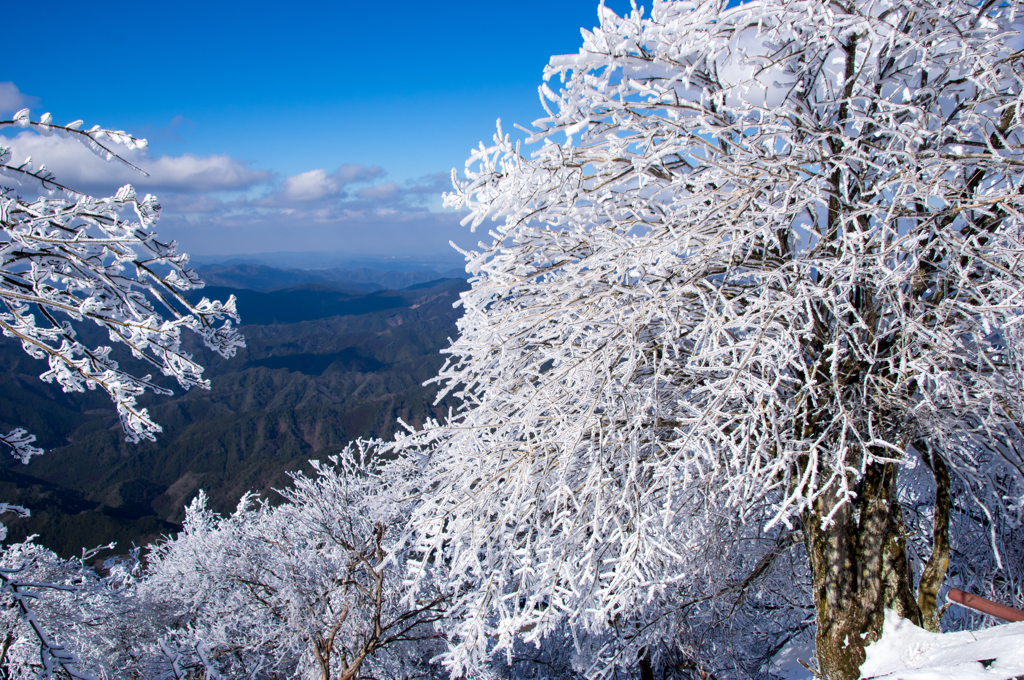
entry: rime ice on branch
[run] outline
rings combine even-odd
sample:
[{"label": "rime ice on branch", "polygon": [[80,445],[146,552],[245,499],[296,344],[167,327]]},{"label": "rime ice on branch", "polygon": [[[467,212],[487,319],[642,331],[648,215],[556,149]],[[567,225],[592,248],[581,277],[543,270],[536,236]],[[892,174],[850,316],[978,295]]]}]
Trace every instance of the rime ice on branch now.
[{"label": "rime ice on branch", "polygon": [[376,443],[361,441],[346,448],[325,465],[313,460],[314,476],[293,474],[294,486],[281,492],[287,502],[276,508],[245,495],[234,514],[223,518],[210,511],[202,494],[188,507],[184,532],[154,547],[142,595],[172,621],[162,648],[185,677],[267,677],[353,680],[370,677],[414,678],[434,676],[429,660],[442,650],[433,626],[443,614],[445,598],[423,593],[408,606],[403,602],[402,571],[408,548],[397,541],[408,512],[409,499],[401,497],[390,471],[382,474]]},{"label": "rime ice on branch", "polygon": [[[125,343],[135,358],[176,379],[181,388],[209,387],[201,376],[203,368],[181,349],[181,330],[186,329],[198,334],[207,346],[228,358],[245,342],[230,321],[238,319],[233,296],[225,303],[204,299],[191,305],[182,293],[204,285],[187,263],[189,255],[176,252],[176,243],[162,243],[151,229],[161,210],[154,196],[139,197],[129,184],[111,197],[96,199],[64,185],[42,165],[36,167],[31,159],[14,159],[0,137],[0,174],[39,197],[25,199],[12,187],[0,187],[0,331],[19,341],[30,356],[48,361],[50,367],[40,378],[58,382],[65,391],[101,388],[111,396],[129,440],[152,439],[161,429],[135,401],[146,390],[168,395],[168,390],[153,383],[150,375],[136,376],[124,370],[110,357],[111,347],[88,347],[81,342],[73,324],[89,320],[106,330],[112,342]],[[27,110],[22,110],[0,127],[19,126],[46,135],[57,134],[74,138],[102,157],[137,169],[111,149],[118,144],[130,150],[145,147],[146,143],[123,132],[93,128],[81,131],[81,121],[55,126],[49,113],[33,122]],[[0,438],[22,461],[42,451],[31,445],[35,438],[18,429]]]},{"label": "rime ice on branch", "polygon": [[[490,241],[466,256],[474,287],[461,298],[466,313],[437,382],[466,401],[462,411],[399,442],[398,448],[422,454],[427,478],[414,526],[426,563],[443,562],[457,584],[449,662],[457,672],[480,666],[495,649],[510,650],[516,639],[536,640],[562,626],[616,641],[631,651],[595,664],[654,662],[704,602],[763,595],[777,557],[804,545],[817,615],[817,660],[825,678],[857,678],[864,646],[879,638],[885,606],[933,629],[939,627],[936,598],[950,559],[949,512],[967,512],[997,548],[1021,512],[1024,339],[1024,61],[1018,3],[761,0],[729,8],[725,2],[654,2],[651,15],[617,16],[606,8],[578,54],[552,58],[540,96],[551,113],[527,131],[526,148],[501,131],[472,155],[447,204],[468,209],[467,224],[495,221]],[[926,468],[935,509],[921,536],[928,548],[908,562],[904,469]],[[995,558],[994,567],[1020,592],[1020,566]],[[786,609],[781,596],[765,612]]]}]

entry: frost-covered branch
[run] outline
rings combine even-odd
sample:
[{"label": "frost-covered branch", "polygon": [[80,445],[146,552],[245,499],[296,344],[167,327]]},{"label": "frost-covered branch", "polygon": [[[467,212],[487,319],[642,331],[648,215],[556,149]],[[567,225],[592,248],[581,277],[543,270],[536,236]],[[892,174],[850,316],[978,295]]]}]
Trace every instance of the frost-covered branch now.
[{"label": "frost-covered branch", "polygon": [[[734,7],[715,1],[655,2],[649,17],[637,9],[621,18],[605,7],[578,54],[552,57],[541,93],[551,109],[520,143],[502,130],[473,153],[446,204],[465,209],[471,228],[491,222],[490,238],[466,255],[473,288],[462,296],[460,333],[436,382],[465,403],[451,418],[400,439],[395,448],[422,458],[425,477],[412,527],[418,547],[463,587],[453,604],[451,666],[457,673],[480,667],[494,653],[569,627],[581,634],[608,635],[621,621],[665,621],[646,630],[650,644],[678,635],[678,619],[656,612],[671,592],[684,602],[710,596],[765,556],[790,528],[803,531],[812,584],[795,599],[818,607],[818,660],[828,678],[855,678],[865,645],[881,634],[885,606],[918,621],[917,575],[923,563],[907,561],[902,498],[906,470],[924,462],[913,442],[925,442],[988,520],[951,541],[973,542],[972,532],[1022,520],[1024,416],[1024,202],[1024,62],[1018,4],[852,2],[761,0]],[[936,567],[927,589],[946,575]]]},{"label": "frost-covered branch", "polygon": [[[176,620],[164,653],[176,669],[207,667],[230,678],[270,668],[281,674],[352,680],[393,672],[402,675],[428,663],[436,652],[434,623],[444,614],[446,599],[438,593],[422,593],[411,602],[403,601],[402,568],[407,550],[398,541],[409,505],[396,494],[393,479],[381,472],[375,443],[358,442],[325,464],[314,461],[315,477],[295,474],[293,486],[279,491],[287,502],[275,508],[246,496],[233,515],[221,518],[207,509],[202,495],[189,506],[183,533],[154,547],[144,588],[145,597]],[[197,657],[200,644],[205,649],[207,662]]]},{"label": "frost-covered branch", "polygon": [[[209,387],[200,367],[180,345],[182,328],[197,333],[207,346],[228,358],[244,343],[231,321],[239,321],[233,297],[225,303],[204,299],[192,305],[183,294],[203,284],[188,264],[188,256],[177,252],[175,242],[162,243],[152,229],[161,209],[154,196],[139,197],[129,184],[109,198],[96,199],[58,183],[44,165],[34,170],[31,158],[15,163],[9,148],[0,143],[0,174],[31,191],[43,191],[36,199],[24,198],[7,185],[0,192],[0,332],[19,341],[29,356],[48,361],[49,369],[40,376],[47,382],[56,380],[65,391],[101,388],[112,397],[129,440],[153,439],[160,428],[135,401],[146,390],[165,395],[169,391],[153,382],[150,375],[138,376],[121,368],[110,355],[111,347],[89,347],[81,342],[74,324],[90,320],[105,331],[112,342],[125,344],[134,358],[175,379],[182,388]],[[66,126],[54,125],[49,114],[33,122],[25,109],[0,125],[30,128],[42,134],[72,136],[103,157],[135,167],[111,150],[114,145],[141,149],[146,143],[122,132],[101,129],[79,130],[81,120]],[[4,438],[21,459],[36,452],[16,432]]]},{"label": "frost-covered branch", "polygon": [[[25,582],[15,578],[25,567],[15,569],[0,569],[0,594],[8,595],[15,604],[22,619],[29,625],[39,642],[41,669],[37,677],[50,679],[58,667],[70,677],[79,680],[97,680],[94,676],[79,670],[80,661],[76,655],[53,641],[37,619],[34,612],[28,603],[40,596],[31,589],[47,588],[55,590],[74,591],[72,587],[46,583]],[[5,645],[0,661],[0,668],[5,668],[7,664],[6,654],[10,645]]]},{"label": "frost-covered branch", "polygon": [[43,453],[42,449],[33,445],[36,440],[35,435],[30,434],[22,428],[16,428],[6,434],[0,436],[0,442],[7,446],[13,456],[23,464],[27,464],[32,457]]},{"label": "frost-covered branch", "polygon": [[5,546],[0,557],[0,668],[3,677],[63,677],[104,680],[129,676],[138,669],[140,642],[155,635],[134,596],[134,583],[139,574],[137,550],[128,558],[109,563],[107,576],[100,576],[90,563],[100,550],[111,549],[111,545],[84,552],[79,559],[64,560],[42,547],[29,541]]}]

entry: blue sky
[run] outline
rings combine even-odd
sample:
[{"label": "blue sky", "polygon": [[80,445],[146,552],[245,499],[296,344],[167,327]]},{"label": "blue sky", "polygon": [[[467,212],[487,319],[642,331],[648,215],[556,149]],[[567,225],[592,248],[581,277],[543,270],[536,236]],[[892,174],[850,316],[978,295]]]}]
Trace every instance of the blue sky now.
[{"label": "blue sky", "polygon": [[[597,0],[548,0],[415,2],[341,2],[244,3],[236,2],[114,3],[14,3],[5,9],[5,55],[0,70],[0,116],[29,105],[35,117],[49,110],[57,123],[79,119],[147,137],[151,147],[133,158],[151,174],[149,179],[127,175],[123,169],[99,163],[65,141],[7,132],[16,157],[30,155],[73,184],[95,193],[110,193],[126,181],[158,195],[165,209],[157,232],[177,239],[184,251],[207,254],[283,251],[335,251],[363,255],[447,253],[449,238],[470,246],[480,238],[457,226],[458,216],[439,207],[451,168],[461,169],[470,149],[493,134],[495,122],[527,124],[543,114],[536,91],[549,56],[579,50],[581,29],[597,24]],[[628,0],[608,0],[605,4],[620,13],[628,9]]]}]

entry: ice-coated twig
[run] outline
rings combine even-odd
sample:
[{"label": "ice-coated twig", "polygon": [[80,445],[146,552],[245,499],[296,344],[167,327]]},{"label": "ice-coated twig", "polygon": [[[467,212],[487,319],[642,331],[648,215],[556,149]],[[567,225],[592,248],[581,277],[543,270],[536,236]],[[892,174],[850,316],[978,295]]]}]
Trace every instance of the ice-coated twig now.
[{"label": "ice-coated twig", "polygon": [[[245,343],[232,322],[239,322],[233,297],[224,303],[204,299],[193,304],[183,294],[204,285],[188,264],[188,255],[177,252],[175,243],[160,242],[152,229],[161,209],[154,196],[139,197],[129,184],[111,197],[97,199],[60,184],[44,167],[32,171],[31,161],[13,162],[10,149],[0,141],[0,174],[43,191],[36,199],[25,199],[6,186],[0,190],[0,332],[19,341],[28,355],[48,361],[49,368],[40,378],[57,382],[66,391],[101,388],[112,398],[129,441],[152,440],[161,429],[135,401],[145,390],[166,394],[169,390],[153,382],[150,375],[139,376],[122,368],[111,356],[111,347],[83,345],[74,325],[88,320],[103,329],[112,342],[126,345],[133,357],[177,381],[182,388],[209,387],[201,368],[181,346],[181,330],[195,332],[209,348],[228,358]],[[44,134],[58,133],[79,139],[100,156],[137,168],[111,149],[118,144],[130,150],[145,147],[145,142],[119,131],[101,129],[79,130],[80,122],[64,126],[54,125],[48,113],[34,122],[25,109],[0,125],[28,128]],[[23,461],[40,452],[23,431],[16,430],[3,439]]]}]

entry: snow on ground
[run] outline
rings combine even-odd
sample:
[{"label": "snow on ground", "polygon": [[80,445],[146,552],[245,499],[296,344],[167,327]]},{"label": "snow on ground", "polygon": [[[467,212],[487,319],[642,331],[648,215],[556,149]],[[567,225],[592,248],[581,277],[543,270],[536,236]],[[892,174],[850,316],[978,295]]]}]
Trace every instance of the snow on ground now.
[{"label": "snow on ground", "polygon": [[813,625],[795,637],[778,652],[772,659],[769,671],[773,676],[786,680],[815,680],[813,674],[799,663],[799,660],[810,661],[815,655],[815,647],[814,630]]},{"label": "snow on ground", "polygon": [[[867,658],[861,669],[862,679],[893,680],[997,680],[1024,679],[1024,622],[1005,624],[974,632],[929,633],[887,610],[882,638],[867,648]],[[770,670],[773,675],[788,680],[813,680],[813,675],[798,663],[797,659],[810,660],[814,655],[814,641],[813,632],[793,640],[773,658]]]},{"label": "snow on ground", "polygon": [[876,678],[888,680],[1005,680],[1024,676],[1024,622],[1000,625],[984,630],[938,634],[925,631],[890,611],[886,611],[882,638],[866,648],[867,658],[861,668],[862,678]]}]

